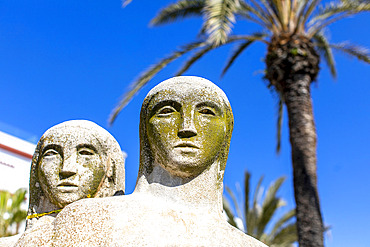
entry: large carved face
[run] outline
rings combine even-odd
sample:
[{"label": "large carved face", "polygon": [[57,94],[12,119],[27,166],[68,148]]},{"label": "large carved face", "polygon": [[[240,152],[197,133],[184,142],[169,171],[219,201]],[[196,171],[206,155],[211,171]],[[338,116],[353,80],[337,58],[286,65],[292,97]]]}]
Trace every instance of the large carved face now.
[{"label": "large carved face", "polygon": [[40,184],[42,189],[52,203],[62,208],[68,204],[80,199],[93,196],[97,191],[97,189],[105,174],[105,166],[102,161],[102,148],[96,137],[87,130],[82,128],[70,127],[52,133],[44,138],[43,145],[40,155],[37,169]]},{"label": "large carved face", "polygon": [[225,111],[224,104],[221,97],[216,93],[203,85],[184,84],[180,87],[171,87],[160,91],[154,95],[149,104],[149,116],[147,124],[147,134],[151,151],[156,162],[173,175],[184,177],[190,177],[198,175],[213,163],[216,159],[225,141],[227,121]]}]

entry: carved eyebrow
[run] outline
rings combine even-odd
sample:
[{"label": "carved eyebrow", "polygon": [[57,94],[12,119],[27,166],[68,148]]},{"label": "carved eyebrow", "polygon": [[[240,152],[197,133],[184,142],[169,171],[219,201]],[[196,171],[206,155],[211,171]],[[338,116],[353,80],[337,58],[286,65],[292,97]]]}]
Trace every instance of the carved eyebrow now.
[{"label": "carved eyebrow", "polygon": [[150,117],[151,117],[160,109],[165,106],[170,106],[172,107],[178,111],[181,109],[181,104],[179,102],[172,100],[163,100],[154,105],[150,112]]},{"label": "carved eyebrow", "polygon": [[214,109],[218,113],[216,114],[222,115],[223,113],[222,107],[220,107],[217,103],[210,101],[206,101],[202,102],[196,105],[197,110],[198,109],[204,107],[210,107]]},{"label": "carved eyebrow", "polygon": [[77,145],[77,150],[84,148],[87,148],[92,150],[96,153],[98,153],[96,147],[91,144],[87,143],[85,143]]}]

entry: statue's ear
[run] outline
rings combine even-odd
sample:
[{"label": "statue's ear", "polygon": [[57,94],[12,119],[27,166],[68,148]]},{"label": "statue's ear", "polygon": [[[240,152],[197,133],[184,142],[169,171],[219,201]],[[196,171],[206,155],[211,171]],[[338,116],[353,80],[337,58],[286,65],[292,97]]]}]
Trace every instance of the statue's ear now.
[{"label": "statue's ear", "polygon": [[113,175],[114,173],[113,168],[115,167],[114,164],[114,160],[113,162],[109,153],[106,165],[106,177],[110,178],[108,179],[113,179]]},{"label": "statue's ear", "polygon": [[122,156],[122,152],[120,148],[114,151],[112,155],[111,164],[112,170],[111,168],[112,174],[111,172],[112,176],[111,178],[113,181],[116,191],[120,190],[124,191],[125,189],[125,158],[126,154],[124,152]]}]

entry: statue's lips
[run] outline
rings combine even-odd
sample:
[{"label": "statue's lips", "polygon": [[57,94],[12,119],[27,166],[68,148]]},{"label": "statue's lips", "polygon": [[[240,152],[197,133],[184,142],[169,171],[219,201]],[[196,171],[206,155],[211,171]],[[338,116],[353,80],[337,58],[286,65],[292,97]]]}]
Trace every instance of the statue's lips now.
[{"label": "statue's lips", "polygon": [[71,182],[65,181],[66,182],[62,182],[57,185],[58,188],[77,188],[79,187],[75,184]]},{"label": "statue's lips", "polygon": [[200,149],[199,147],[194,144],[190,142],[182,142],[180,143],[176,145],[175,144],[175,148],[191,148]]}]

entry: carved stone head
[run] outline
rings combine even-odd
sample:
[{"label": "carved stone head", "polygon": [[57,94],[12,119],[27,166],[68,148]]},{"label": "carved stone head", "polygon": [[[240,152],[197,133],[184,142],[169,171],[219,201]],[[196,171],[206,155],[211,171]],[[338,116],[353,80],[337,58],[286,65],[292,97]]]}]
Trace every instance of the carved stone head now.
[{"label": "carved stone head", "polygon": [[195,177],[216,162],[219,164],[219,172],[222,178],[225,167],[233,125],[233,116],[229,102],[223,91],[210,81],[199,77],[189,76],[182,76],[169,79],[154,87],[147,95],[142,106],[140,122],[141,158],[139,174],[149,175],[152,171],[154,163],[159,165],[173,176],[188,178]]},{"label": "carved stone head", "polygon": [[84,198],[112,196],[116,190],[124,190],[125,177],[124,170],[124,159],[123,154],[116,140],[104,129],[92,122],[84,120],[72,120],[57,125],[47,130],[38,142],[32,161],[30,179],[30,201],[28,215],[38,214],[46,212],[56,208],[62,208],[73,202]]}]

